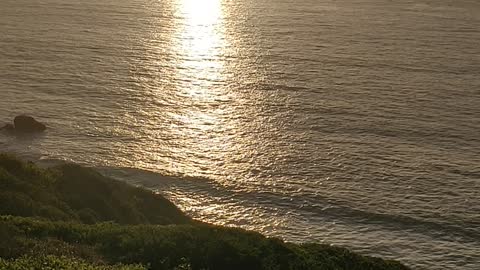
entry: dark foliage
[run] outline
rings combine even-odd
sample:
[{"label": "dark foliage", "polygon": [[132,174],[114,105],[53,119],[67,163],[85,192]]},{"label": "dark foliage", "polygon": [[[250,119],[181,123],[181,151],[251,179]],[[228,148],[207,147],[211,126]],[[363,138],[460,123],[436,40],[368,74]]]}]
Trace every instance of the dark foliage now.
[{"label": "dark foliage", "polygon": [[50,255],[46,256],[34,256],[36,257],[27,256],[15,259],[16,260],[5,260],[0,257],[0,269],[17,270],[51,270],[55,269],[68,270],[143,270],[147,269],[140,265],[117,265],[113,266],[101,265],[97,265],[75,258],[66,257],[64,256],[60,257]]},{"label": "dark foliage", "polygon": [[26,163],[4,154],[0,154],[0,215],[33,216],[41,217],[53,220],[78,221],[91,224],[96,222],[111,221],[122,224],[178,224],[192,222],[175,205],[163,197],[150,191],[123,183],[103,176],[92,169],[86,168],[76,165],[64,165],[48,169],[42,169],[31,163]]},{"label": "dark foliage", "polygon": [[[65,255],[73,256],[79,253],[78,257],[90,259],[95,257],[94,254],[111,264],[123,263],[148,265],[150,269],[178,269],[182,266],[192,269],[233,269],[344,269],[352,270],[409,269],[399,263],[358,255],[343,248],[315,244],[301,245],[286,243],[278,239],[267,238],[257,233],[237,229],[208,225],[120,225],[112,223],[102,223],[93,225],[65,222],[42,221],[31,218],[9,217],[0,217],[0,231],[9,231],[10,238],[20,239],[20,247],[24,249],[21,253],[28,253],[29,245],[22,242],[22,238],[34,242],[48,243],[55,246],[65,246],[60,250],[71,253],[66,254],[59,252],[54,254],[58,256]],[[56,249],[47,245],[44,249]],[[2,258],[7,254],[0,254]]]}]

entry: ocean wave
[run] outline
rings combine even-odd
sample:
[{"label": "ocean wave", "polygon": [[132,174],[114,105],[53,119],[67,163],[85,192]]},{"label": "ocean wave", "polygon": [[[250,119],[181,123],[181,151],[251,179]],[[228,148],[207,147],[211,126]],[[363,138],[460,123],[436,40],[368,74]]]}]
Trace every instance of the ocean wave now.
[{"label": "ocean wave", "polygon": [[[169,189],[173,188],[177,191],[176,195],[193,193],[212,198],[223,198],[226,204],[234,200],[244,207],[249,208],[261,207],[284,212],[297,212],[306,217],[313,215],[326,221],[340,221],[344,223],[367,225],[381,227],[386,230],[418,233],[438,239],[451,240],[480,244],[480,222],[476,220],[460,219],[453,221],[449,221],[431,217],[417,217],[393,213],[384,213],[355,208],[325,196],[301,192],[291,193],[288,197],[283,193],[277,193],[269,191],[233,190],[207,178],[174,176],[168,176],[150,171],[132,168],[103,167],[98,169],[107,175],[116,179],[139,185],[168,194]],[[205,202],[206,208],[209,202]]]}]

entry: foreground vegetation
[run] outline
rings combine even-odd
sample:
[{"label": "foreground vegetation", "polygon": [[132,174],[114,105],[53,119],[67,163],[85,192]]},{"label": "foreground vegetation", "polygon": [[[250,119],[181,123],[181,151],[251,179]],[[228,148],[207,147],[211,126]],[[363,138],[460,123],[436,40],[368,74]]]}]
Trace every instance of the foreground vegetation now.
[{"label": "foreground vegetation", "polygon": [[96,265],[77,259],[66,257],[58,257],[50,255],[49,256],[25,257],[20,258],[12,260],[5,260],[0,258],[0,269],[45,269],[64,269],[87,270],[146,270],[146,268],[140,265],[131,265],[127,266],[123,265],[108,266],[104,265]]},{"label": "foreground vegetation", "polygon": [[26,163],[4,154],[0,154],[0,215],[33,216],[62,221],[75,221],[90,224],[105,221],[113,221],[120,224],[179,224],[192,222],[175,205],[160,195],[155,195],[150,191],[123,183],[103,176],[94,170],[71,164],[62,165],[49,169],[42,169],[31,163]]},{"label": "foreground vegetation", "polygon": [[0,154],[0,256],[0,269],[151,269],[347,269],[352,270],[359,269],[409,269],[399,263],[355,254],[346,249],[318,244],[290,244],[274,238],[267,238],[258,233],[238,229],[215,226],[193,221],[187,217],[170,202],[160,195],[107,178],[90,169],[74,165],[64,165],[49,169],[42,169],[31,163],[25,163],[5,154]]}]

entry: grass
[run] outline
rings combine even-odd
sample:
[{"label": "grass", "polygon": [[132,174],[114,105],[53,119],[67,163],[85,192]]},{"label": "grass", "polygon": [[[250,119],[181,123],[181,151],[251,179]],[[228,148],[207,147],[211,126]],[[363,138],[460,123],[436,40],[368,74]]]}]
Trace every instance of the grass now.
[{"label": "grass", "polygon": [[146,268],[140,265],[117,265],[113,266],[101,265],[96,265],[86,262],[82,260],[73,258],[65,257],[60,257],[54,256],[48,255],[50,256],[24,257],[19,258],[12,260],[5,260],[0,258],[0,269],[21,270],[39,269],[52,270],[56,269],[69,270],[137,270],[146,270]]},{"label": "grass", "polygon": [[98,222],[111,221],[121,224],[179,224],[193,222],[172,203],[160,195],[155,194],[148,190],[132,186],[103,176],[94,170],[71,164],[63,165],[48,169],[41,169],[32,163],[24,162],[5,154],[0,154],[0,211],[0,215],[30,216],[41,217],[53,220],[72,221],[92,224]]}]

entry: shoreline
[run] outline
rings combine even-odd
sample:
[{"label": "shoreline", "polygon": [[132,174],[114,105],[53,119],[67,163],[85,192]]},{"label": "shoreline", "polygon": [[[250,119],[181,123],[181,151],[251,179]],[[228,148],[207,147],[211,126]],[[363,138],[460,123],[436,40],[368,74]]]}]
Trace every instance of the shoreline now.
[{"label": "shoreline", "polygon": [[[247,269],[266,269],[270,263],[286,269],[330,269],[318,267],[329,264],[334,269],[367,269],[410,269],[398,262],[360,255],[341,248],[328,245],[304,243],[294,244],[275,238],[266,237],[258,233],[241,229],[208,224],[190,219],[172,203],[159,194],[106,177],[92,169],[70,164],[62,165],[48,169],[40,168],[33,163],[21,161],[11,156],[0,154],[0,174],[4,181],[12,183],[16,182],[28,185],[38,191],[32,194],[28,189],[18,190],[14,187],[2,191],[2,200],[6,202],[0,212],[2,222],[18,228],[23,224],[41,227],[34,235],[25,232],[30,240],[39,244],[44,242],[44,238],[37,235],[47,235],[66,245],[73,244],[58,234],[58,230],[67,230],[67,235],[90,231],[96,232],[108,224],[108,234],[124,233],[135,239],[135,235],[141,239],[139,248],[145,250],[131,255],[137,259],[126,260],[110,258],[111,247],[106,247],[101,251],[91,247],[91,252],[102,258],[102,263],[108,265],[123,263],[135,263],[155,265],[152,269],[175,269],[182,263],[178,262],[182,257],[193,270],[209,265],[209,269]],[[174,254],[158,252],[145,259],[146,252],[150,255],[149,246],[144,243],[146,239],[157,236],[145,232],[152,230],[166,237],[173,237],[170,233],[191,236],[169,243],[183,247]],[[197,250],[202,253],[201,249],[210,248],[216,252],[228,252],[220,256],[208,253],[203,255],[206,260],[201,260],[189,250],[188,245],[203,247]],[[88,243],[106,240],[102,231],[96,239],[77,237],[74,242]],[[25,201],[29,197],[39,205],[18,207],[18,197]],[[165,238],[155,244],[155,250],[165,249]],[[284,251],[291,255],[292,261],[288,263],[282,259]],[[88,261],[90,259],[74,252],[72,257]],[[48,195],[57,199],[33,198],[39,194]],[[173,260],[172,256],[176,258],[175,262],[163,263],[158,258]],[[22,255],[29,254],[28,248],[24,248]],[[135,250],[128,249],[121,251],[129,254]],[[38,184],[47,186],[39,189]],[[225,262],[225,256],[232,258]],[[109,244],[116,245],[116,240]],[[244,258],[245,252],[250,255]],[[9,209],[5,205],[14,206]],[[267,251],[268,255],[260,255]],[[212,261],[207,263],[209,257]]]}]

